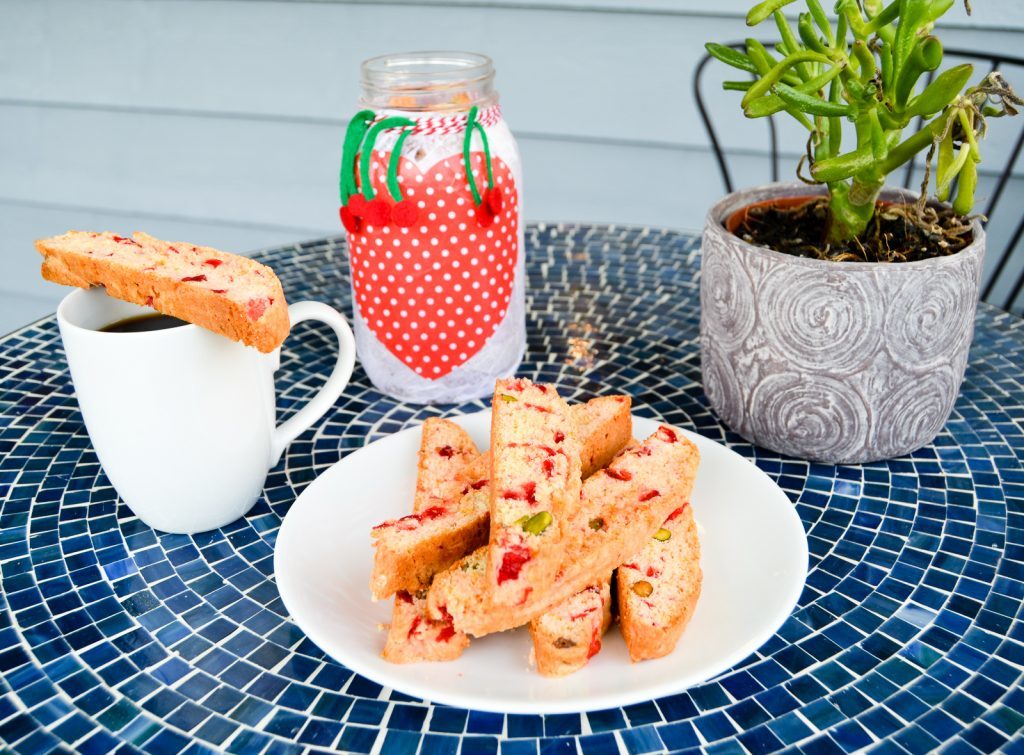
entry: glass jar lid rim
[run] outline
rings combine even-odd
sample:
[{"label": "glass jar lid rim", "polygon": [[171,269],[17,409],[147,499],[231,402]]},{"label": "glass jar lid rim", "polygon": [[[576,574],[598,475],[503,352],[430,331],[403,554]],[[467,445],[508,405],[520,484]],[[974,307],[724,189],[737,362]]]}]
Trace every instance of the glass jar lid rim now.
[{"label": "glass jar lid rim", "polygon": [[397,83],[455,81],[464,82],[488,79],[495,74],[491,58],[481,53],[457,51],[419,51],[378,56],[364,61],[361,67],[363,83],[373,88],[384,87]]}]

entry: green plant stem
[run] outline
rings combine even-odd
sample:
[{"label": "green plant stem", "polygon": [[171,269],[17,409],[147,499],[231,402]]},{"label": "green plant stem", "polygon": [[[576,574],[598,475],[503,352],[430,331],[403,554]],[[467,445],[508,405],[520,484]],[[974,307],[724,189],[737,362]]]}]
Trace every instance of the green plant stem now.
[{"label": "green plant stem", "polygon": [[941,114],[921,129],[891,149],[885,159],[879,163],[878,169],[884,174],[890,173],[911,159],[920,152],[928,148],[937,135],[941,134],[945,127],[945,116]]},{"label": "green plant stem", "polygon": [[863,234],[873,216],[878,197],[884,185],[884,177],[865,179],[855,176],[851,183],[839,182],[829,184],[829,198],[830,220],[827,237],[829,243],[836,244],[851,240]]}]

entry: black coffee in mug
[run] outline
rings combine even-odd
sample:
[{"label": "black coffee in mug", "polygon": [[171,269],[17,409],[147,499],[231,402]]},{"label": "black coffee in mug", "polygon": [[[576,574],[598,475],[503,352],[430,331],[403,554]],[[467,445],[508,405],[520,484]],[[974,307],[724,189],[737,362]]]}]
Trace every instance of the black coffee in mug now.
[{"label": "black coffee in mug", "polygon": [[184,321],[174,317],[158,313],[152,313],[126,318],[100,328],[100,332],[119,333],[137,333],[167,329],[189,324]]}]

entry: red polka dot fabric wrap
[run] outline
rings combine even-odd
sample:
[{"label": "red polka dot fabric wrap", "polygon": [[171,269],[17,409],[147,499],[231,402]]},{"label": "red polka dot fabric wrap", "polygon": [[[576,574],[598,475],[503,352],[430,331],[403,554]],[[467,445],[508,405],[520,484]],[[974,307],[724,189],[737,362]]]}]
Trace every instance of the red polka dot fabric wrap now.
[{"label": "red polka dot fabric wrap", "polygon": [[[380,210],[377,217],[388,222],[374,226],[374,216],[365,213],[355,230],[349,229],[348,238],[355,303],[365,324],[390,354],[423,380],[440,380],[481,352],[509,311],[520,254],[520,200],[513,169],[498,156],[490,155],[493,185],[501,199],[477,206],[467,178],[464,154],[453,154],[426,167],[402,156],[399,160],[397,174],[401,203],[387,189],[387,175],[391,153],[373,149],[370,174],[377,201],[389,205],[388,211]],[[471,151],[470,162],[476,185],[483,188],[489,179],[483,151]]]}]

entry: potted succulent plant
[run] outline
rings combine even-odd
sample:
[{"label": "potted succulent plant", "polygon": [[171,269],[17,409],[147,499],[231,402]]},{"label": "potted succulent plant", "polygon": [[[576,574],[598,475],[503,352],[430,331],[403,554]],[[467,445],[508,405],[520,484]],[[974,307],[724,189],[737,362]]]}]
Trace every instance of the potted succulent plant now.
[{"label": "potted succulent plant", "polygon": [[[985,243],[984,230],[972,211],[980,158],[979,143],[992,117],[1014,114],[1021,103],[997,72],[968,87],[972,66],[959,64],[937,74],[944,52],[932,29],[954,0],[838,0],[831,20],[816,0],[808,0],[794,31],[781,10],[795,0],[764,0],[748,13],[749,27],[773,18],[781,38],[773,52],[751,38],[743,51],[717,44],[706,45],[712,56],[751,75],[749,80],[724,82],[725,89],[742,91],[742,112],[751,119],[785,112],[808,130],[806,152],[796,169],[802,183],[770,185],[728,195],[709,210],[703,237],[701,291],[701,356],[705,392],[718,415],[739,434],[758,444],[796,457],[835,463],[865,462],[909,453],[934,439],[950,415],[962,381],[972,335]],[[887,176],[923,152],[926,168],[919,197],[886,187]],[[933,175],[936,201],[927,201]]]}]

